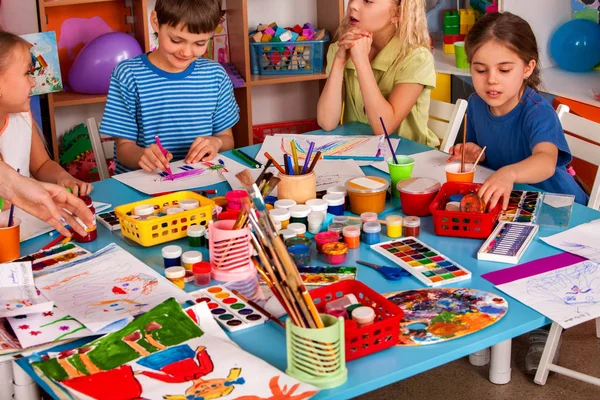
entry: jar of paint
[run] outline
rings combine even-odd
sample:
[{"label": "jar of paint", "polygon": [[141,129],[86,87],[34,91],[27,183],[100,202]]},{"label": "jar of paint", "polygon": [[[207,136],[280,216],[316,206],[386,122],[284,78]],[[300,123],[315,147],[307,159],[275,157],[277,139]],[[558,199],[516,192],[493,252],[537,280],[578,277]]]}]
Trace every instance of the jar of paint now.
[{"label": "jar of paint", "polygon": [[363,230],[362,239],[363,242],[369,245],[376,244],[380,242],[381,223],[377,222],[368,222],[363,224],[362,229]]},{"label": "jar of paint", "polygon": [[225,197],[227,200],[227,209],[232,210],[240,210],[242,206],[242,202],[244,198],[248,197],[248,193],[244,190],[233,190],[226,193]]},{"label": "jar of paint", "polygon": [[292,207],[293,206],[297,205],[297,202],[293,200],[289,199],[284,199],[280,200],[277,200],[274,204],[274,208],[277,209],[288,209]]},{"label": "jar of paint", "polygon": [[365,212],[360,215],[361,222],[364,223],[362,224],[369,222],[378,222],[378,217],[377,213],[371,212]]},{"label": "jar of paint", "polygon": [[194,265],[199,264],[202,260],[202,255],[203,254],[198,251],[187,251],[182,254],[181,259],[183,266],[186,270],[193,270]]},{"label": "jar of paint", "polygon": [[144,217],[149,216],[154,214],[154,206],[150,204],[143,204],[135,207],[133,211],[133,214],[140,217]]},{"label": "jar of paint", "polygon": [[185,285],[185,275],[186,273],[184,268],[180,266],[173,266],[165,269],[165,277],[174,284],[181,289],[184,289]]},{"label": "jar of paint", "polygon": [[359,217],[355,219],[350,219],[346,222],[345,226],[356,226],[360,229],[362,229],[362,222]]},{"label": "jar of paint", "polygon": [[325,217],[325,215],[320,212],[316,212],[314,211],[309,214],[307,218],[308,220],[308,230],[310,233],[314,235],[318,234],[321,230]]},{"label": "jar of paint", "polygon": [[328,203],[326,200],[322,199],[313,199],[306,201],[306,205],[310,207],[313,212],[319,212],[323,214],[323,216],[326,216],[328,207]]},{"label": "jar of paint", "polygon": [[200,205],[198,200],[194,199],[184,199],[179,202],[179,206],[185,211],[195,209],[199,207]]},{"label": "jar of paint", "polygon": [[282,228],[281,222],[280,221],[276,221],[272,220],[273,223],[276,229],[276,231],[280,231]]},{"label": "jar of paint", "polygon": [[295,237],[286,240],[285,243],[287,247],[288,252],[294,261],[297,266],[305,266],[310,264],[310,260],[311,246],[312,242],[310,239],[302,237]]},{"label": "jar of paint", "polygon": [[350,201],[350,208],[353,213],[358,215],[368,211],[377,213],[381,213],[385,208],[386,197],[389,186],[389,182],[383,178],[372,176],[352,178],[346,182],[346,186]]},{"label": "jar of paint", "polygon": [[429,207],[438,193],[441,187],[440,183],[435,179],[419,177],[402,180],[397,184],[397,188],[400,193],[400,199],[402,207],[402,211],[405,215],[420,216],[427,216],[431,214]]},{"label": "jar of paint", "polygon": [[340,216],[334,216],[332,222],[341,224],[344,226],[346,226],[348,224],[349,218],[348,216],[342,215]]},{"label": "jar of paint", "polygon": [[420,226],[421,222],[419,217],[412,216],[408,216],[403,219],[404,228],[403,226],[404,236],[409,237],[418,237],[420,233]]},{"label": "jar of paint", "polygon": [[290,199],[295,201],[299,204],[305,204],[306,201],[316,198],[316,174],[312,172],[301,175],[290,175],[279,173],[278,176],[281,179],[277,186],[278,199]]},{"label": "jar of paint", "polygon": [[337,186],[333,186],[328,188],[327,190],[327,194],[338,194],[344,196],[345,200],[345,209],[349,209],[349,200],[347,191],[344,185],[337,185]]},{"label": "jar of paint", "polygon": [[[93,225],[87,226],[78,218],[75,220],[86,230],[86,235],[83,236],[74,231],[73,234],[73,240],[79,243],[88,243],[93,241],[97,239],[97,230],[95,216],[95,209],[91,197],[84,195],[79,198],[83,200],[85,204],[94,216],[93,221]],[[150,206],[153,213],[154,209],[153,206]]]},{"label": "jar of paint", "polygon": [[[282,229],[279,233],[283,239],[284,241],[290,238],[296,237],[296,233],[292,230],[288,228],[289,229]],[[288,226],[289,228],[289,225]]]},{"label": "jar of paint", "polygon": [[372,307],[364,306],[362,307],[358,307],[353,310],[351,315],[353,320],[356,322],[359,328],[369,325],[373,323],[375,319],[375,312]]},{"label": "jar of paint", "polygon": [[290,213],[290,223],[300,223],[306,226],[308,225],[308,220],[307,218],[311,211],[311,208],[306,205],[301,204],[293,206],[289,209]]},{"label": "jar of paint", "polygon": [[290,213],[288,209],[279,209],[277,208],[270,211],[269,214],[272,218],[273,220],[278,221],[281,223],[281,227],[282,229],[286,229],[290,221],[290,217],[291,217]]},{"label": "jar of paint", "polygon": [[189,270],[185,270],[185,274],[184,281],[186,283],[193,283],[194,279],[194,276],[193,271]]},{"label": "jar of paint", "polygon": [[317,251],[320,253],[323,253],[322,249],[324,245],[328,243],[339,242],[341,239],[340,235],[336,232],[330,231],[325,231],[327,232],[323,232],[319,233],[314,237],[316,244]]},{"label": "jar of paint", "polygon": [[[197,248],[200,247],[206,247],[207,243],[206,238],[206,228],[201,225],[193,225],[188,227],[187,234],[189,242],[189,246]],[[179,265],[181,264],[176,264]]]},{"label": "jar of paint", "polygon": [[334,232],[338,233],[342,238],[344,225],[337,223],[330,223],[328,227],[328,231]]},{"label": "jar of paint", "polygon": [[181,266],[182,248],[178,246],[174,245],[170,245],[162,248],[162,256],[164,260],[164,267],[166,268],[176,266]]},{"label": "jar of paint", "polygon": [[445,210],[448,211],[456,212],[460,212],[460,202],[448,202],[447,204],[446,202]]},{"label": "jar of paint", "polygon": [[344,242],[350,250],[351,249],[357,248],[360,246],[360,242],[361,228],[355,225],[345,226],[343,229],[343,234]]},{"label": "jar of paint", "polygon": [[290,223],[287,229],[292,231],[297,236],[304,237],[306,232],[306,225],[305,225],[301,223]]},{"label": "jar of paint", "polygon": [[178,207],[171,207],[166,210],[166,215],[171,215],[179,213],[184,211],[182,208]]},{"label": "jar of paint", "polygon": [[197,286],[206,286],[210,284],[211,278],[211,266],[210,262],[200,262],[195,264],[193,268],[194,280],[194,284]]},{"label": "jar of paint", "polygon": [[348,248],[345,243],[337,242],[332,242],[323,245],[322,250],[324,256],[324,260],[326,264],[336,265],[341,264],[345,262],[347,258]]},{"label": "jar of paint", "polygon": [[219,196],[211,198],[215,203],[215,205],[220,207],[224,209],[225,208],[227,207],[228,201],[226,197],[224,196]]},{"label": "jar of paint", "polygon": [[340,194],[326,194],[323,198],[328,204],[327,213],[338,216],[343,215],[345,206],[345,197]]},{"label": "jar of paint", "polygon": [[395,215],[390,215],[386,217],[387,236],[391,238],[396,238],[402,236],[402,217]]},{"label": "jar of paint", "polygon": [[346,308],[354,304],[359,304],[357,297],[354,294],[350,293],[339,298],[328,302],[325,305],[325,309],[327,313],[333,310],[346,310]]}]

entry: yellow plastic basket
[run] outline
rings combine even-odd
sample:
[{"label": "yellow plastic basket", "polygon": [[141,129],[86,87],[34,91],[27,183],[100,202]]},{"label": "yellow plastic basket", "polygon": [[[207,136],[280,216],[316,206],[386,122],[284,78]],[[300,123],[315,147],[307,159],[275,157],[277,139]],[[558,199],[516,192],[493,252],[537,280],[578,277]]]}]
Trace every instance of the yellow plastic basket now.
[{"label": "yellow plastic basket", "polygon": [[[208,221],[212,219],[213,201],[190,191],[182,191],[175,193],[149,199],[116,207],[115,212],[120,222],[122,234],[126,237],[146,247],[152,246],[186,237],[188,227],[194,225],[208,226]],[[156,216],[160,213],[165,206],[178,206],[180,201],[190,199],[199,200],[200,207],[174,214],[162,216],[148,220],[139,220],[132,217],[134,207],[148,203],[154,206]]]}]

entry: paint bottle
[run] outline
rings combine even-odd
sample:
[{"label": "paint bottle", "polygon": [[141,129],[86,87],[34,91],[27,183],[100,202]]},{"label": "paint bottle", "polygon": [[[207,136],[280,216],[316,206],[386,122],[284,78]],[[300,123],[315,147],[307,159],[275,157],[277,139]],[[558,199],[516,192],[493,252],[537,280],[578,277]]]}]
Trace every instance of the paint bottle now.
[{"label": "paint bottle", "polygon": [[360,246],[360,242],[361,228],[355,225],[350,226],[345,226],[343,229],[343,234],[344,242],[348,247],[350,249],[358,248]]},{"label": "paint bottle", "polygon": [[333,186],[328,188],[327,190],[327,194],[335,194],[342,195],[345,199],[345,209],[349,209],[349,201],[348,194],[346,189],[344,185],[341,185],[337,186]]},{"label": "paint bottle", "polygon": [[325,217],[325,215],[320,212],[316,212],[314,211],[309,214],[307,218],[308,220],[308,230],[310,233],[314,235],[318,234],[321,230]]},{"label": "paint bottle", "polygon": [[289,208],[291,217],[290,218],[290,223],[302,223],[306,228],[308,224],[308,220],[307,218],[311,211],[310,207],[306,205],[296,205]]},{"label": "paint bottle", "polygon": [[174,284],[181,289],[184,289],[185,285],[185,275],[186,273],[184,268],[180,266],[174,266],[166,269],[165,274],[166,278]]},{"label": "paint bottle", "polygon": [[93,225],[87,226],[78,218],[75,220],[86,230],[86,234],[87,235],[83,236],[78,233],[74,231],[73,234],[73,240],[79,243],[88,243],[93,241],[97,239],[97,231],[95,215],[95,209],[92,200],[89,196],[85,195],[80,197],[84,202],[93,215]]},{"label": "paint bottle", "polygon": [[295,237],[286,240],[285,243],[287,247],[288,252],[294,261],[297,266],[305,266],[310,264],[310,257],[312,240],[304,237]]},{"label": "paint bottle", "polygon": [[296,237],[296,233],[292,230],[288,228],[289,229],[282,229],[279,233],[282,238],[284,241],[290,238]]},{"label": "paint bottle", "polygon": [[166,215],[171,215],[179,213],[184,211],[182,208],[178,207],[171,207],[166,210]]},{"label": "paint bottle", "polygon": [[322,245],[322,251],[324,255],[324,259],[325,263],[333,265],[337,265],[341,264],[345,262],[347,258],[348,248],[345,243],[337,242],[333,242]]},{"label": "paint bottle", "polygon": [[335,223],[331,223],[328,227],[328,231],[334,232],[338,233],[342,238],[344,225],[343,224]]},{"label": "paint bottle", "polygon": [[242,202],[244,198],[248,197],[247,191],[243,190],[233,190],[226,193],[227,205],[227,210],[240,210],[242,206]]},{"label": "paint bottle", "polygon": [[402,217],[395,215],[390,215],[386,217],[387,235],[388,237],[393,238],[402,237]]},{"label": "paint bottle", "polygon": [[175,266],[180,266],[181,262],[182,248],[178,246],[174,245],[163,247],[162,251],[162,255],[164,260],[164,267],[167,268]]},{"label": "paint bottle", "polygon": [[362,237],[363,242],[369,245],[376,244],[380,242],[381,223],[377,222],[365,222],[362,228],[363,232]]},{"label": "paint bottle", "polygon": [[279,232],[282,228],[281,222],[279,221],[272,220],[273,223],[275,227],[277,232]]},{"label": "paint bottle", "polygon": [[328,314],[332,310],[339,310],[341,309],[345,311],[347,307],[353,304],[357,304],[359,303],[357,298],[354,294],[350,293],[339,298],[328,302],[325,305],[325,309]]},{"label": "paint bottle", "polygon": [[154,214],[154,206],[150,204],[143,204],[135,207],[133,211],[133,214],[140,217],[146,217]]},{"label": "paint bottle", "polygon": [[369,325],[373,323],[375,319],[375,312],[371,307],[365,306],[356,308],[352,311],[352,318],[357,324],[359,328]]},{"label": "paint bottle", "polygon": [[324,217],[326,216],[328,207],[328,203],[326,200],[322,199],[310,199],[312,200],[307,200],[305,204],[310,207],[313,212],[318,212],[322,213]]},{"label": "paint bottle", "polygon": [[326,194],[323,198],[323,200],[326,200],[328,204],[327,213],[338,216],[343,215],[345,207],[345,197],[340,194]]},{"label": "paint bottle", "polygon": [[316,245],[317,251],[322,254],[323,252],[323,246],[328,243],[339,242],[341,238],[337,232],[329,231],[326,232],[322,232],[317,234],[314,238]]},{"label": "paint bottle", "polygon": [[188,227],[187,234],[189,242],[189,246],[197,248],[202,247],[206,247],[207,243],[206,238],[206,228],[201,225],[193,225]]},{"label": "paint bottle", "polygon": [[274,208],[277,209],[288,209],[297,204],[296,201],[289,199],[283,199],[281,200],[277,200],[274,204]]},{"label": "paint bottle", "polygon": [[290,223],[287,229],[292,231],[295,235],[300,237],[304,237],[307,229],[306,230],[306,225],[301,223]]},{"label": "paint bottle", "polygon": [[419,217],[411,216],[406,216],[408,217],[404,217],[403,224],[404,222],[404,236],[409,237],[418,237],[420,233],[420,219]]},{"label": "paint bottle", "polygon": [[187,270],[193,271],[194,266],[202,261],[202,255],[203,254],[198,251],[187,251],[182,254],[181,259],[184,268]]},{"label": "paint bottle", "polygon": [[377,222],[378,220],[378,216],[376,213],[372,212],[365,212],[360,215],[361,222],[364,224],[368,222]]},{"label": "paint bottle", "polygon": [[194,284],[197,286],[206,286],[210,284],[211,276],[211,270],[212,270],[210,262],[199,262],[193,266]]},{"label": "paint bottle", "polygon": [[290,217],[291,217],[289,210],[285,209],[274,209],[269,212],[270,217],[271,216],[274,221],[278,221],[281,223],[281,227],[282,229],[286,229],[290,221]]},{"label": "paint bottle", "polygon": [[180,201],[179,205],[184,211],[191,210],[197,208],[199,208],[200,205],[198,200],[194,199],[186,199]]},{"label": "paint bottle", "polygon": [[344,215],[340,215],[342,216],[334,216],[332,222],[341,224],[344,226],[348,225],[349,217]]}]

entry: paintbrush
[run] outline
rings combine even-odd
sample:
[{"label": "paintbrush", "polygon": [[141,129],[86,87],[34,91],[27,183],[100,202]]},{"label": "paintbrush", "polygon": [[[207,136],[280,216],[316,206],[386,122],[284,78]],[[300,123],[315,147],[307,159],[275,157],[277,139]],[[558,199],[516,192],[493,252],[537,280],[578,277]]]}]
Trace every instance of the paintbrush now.
[{"label": "paintbrush", "polygon": [[315,142],[310,142],[309,148],[304,163],[301,173],[301,174],[305,174],[307,172],[311,156],[315,146]]},{"label": "paintbrush", "polygon": [[271,177],[268,182],[261,191],[261,195],[265,198],[270,195],[270,194],[275,188],[280,181],[281,179],[277,177]]},{"label": "paintbrush", "polygon": [[310,166],[307,171],[306,174],[310,174],[314,169],[315,168],[318,161],[322,158],[322,154],[321,151],[317,151]]},{"label": "paintbrush", "polygon": [[380,117],[380,119],[384,132],[385,137],[390,149],[394,162],[394,164],[398,164],[397,158],[392,144],[388,133],[386,128],[382,117]]},{"label": "paintbrush", "polygon": [[487,147],[488,146],[484,146],[484,147],[481,151],[473,166],[471,171],[475,171],[475,169],[480,160],[484,153]]},{"label": "paintbrush", "polygon": [[268,168],[271,166],[273,160],[269,159],[265,165],[265,167],[261,173],[256,180],[255,182],[258,186],[263,180],[267,180],[269,179],[264,177],[267,173]]},{"label": "paintbrush", "polygon": [[262,191],[263,187],[267,184],[269,180],[273,175],[273,173],[269,172],[267,173],[266,173],[260,181],[258,180],[255,182],[258,188]]},{"label": "paintbrush", "polygon": [[262,307],[252,300],[248,299],[248,298],[238,291],[234,289],[231,289],[233,293],[244,301],[249,304],[260,312],[265,316],[273,321],[282,327],[285,328],[285,326],[282,322],[267,311]]},{"label": "paintbrush", "polygon": [[467,123],[467,116],[466,112],[464,116],[463,127],[463,136],[461,152],[461,159],[460,172],[462,173],[466,171],[464,171],[465,157],[466,137]]},{"label": "paintbrush", "polygon": [[273,165],[274,166],[278,169],[280,173],[286,174],[286,172],[284,168],[267,152],[265,152],[264,155],[267,159],[271,161]]}]

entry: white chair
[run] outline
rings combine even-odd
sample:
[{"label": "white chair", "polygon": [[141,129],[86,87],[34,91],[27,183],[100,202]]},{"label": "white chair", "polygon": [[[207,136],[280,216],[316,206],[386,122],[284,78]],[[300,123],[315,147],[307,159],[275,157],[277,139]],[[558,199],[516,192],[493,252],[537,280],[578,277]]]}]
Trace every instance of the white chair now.
[{"label": "white chair", "polygon": [[442,141],[439,150],[447,153],[454,144],[466,111],[468,103],[463,99],[458,99],[456,104],[448,103],[432,99],[430,102],[428,126],[438,137]]},{"label": "white chair", "polygon": [[95,160],[99,175],[99,180],[109,179],[110,177],[107,166],[104,148],[101,139],[98,129],[98,125],[96,122],[95,118],[88,118],[86,121],[86,125],[89,135]]}]

